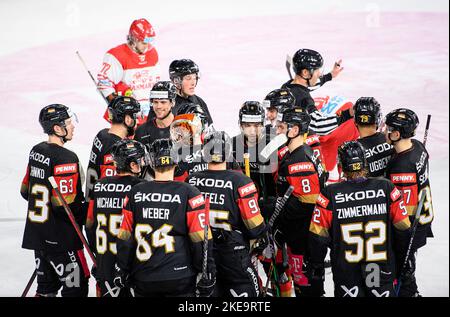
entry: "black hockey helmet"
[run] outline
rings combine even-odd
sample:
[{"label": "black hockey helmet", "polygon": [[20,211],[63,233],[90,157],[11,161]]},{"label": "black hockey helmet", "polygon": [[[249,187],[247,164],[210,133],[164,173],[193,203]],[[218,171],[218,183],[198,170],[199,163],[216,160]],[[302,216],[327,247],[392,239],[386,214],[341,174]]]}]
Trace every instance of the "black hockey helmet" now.
[{"label": "black hockey helmet", "polygon": [[131,172],[130,163],[134,162],[142,167],[150,164],[150,158],[145,146],[141,143],[137,141],[129,139],[124,139],[116,142],[111,149],[111,153],[117,169],[118,171]]},{"label": "black hockey helmet", "polygon": [[279,110],[277,120],[286,123],[288,126],[288,131],[295,125],[299,126],[300,130],[300,133],[308,133],[309,127],[311,120],[310,115],[306,111],[299,107],[283,107]]},{"label": "black hockey helmet", "polygon": [[111,119],[113,123],[123,123],[126,115],[130,115],[132,118],[136,119],[137,115],[141,110],[140,105],[138,101],[132,97],[122,96],[117,96],[113,99],[112,99],[108,106],[108,110],[109,110],[112,117]]},{"label": "black hockey helmet", "polygon": [[175,99],[177,94],[176,93],[176,88],[171,81],[158,81],[151,89],[149,99],[151,103],[153,99],[170,99],[173,103]]},{"label": "black hockey helmet", "polygon": [[150,159],[151,167],[154,168],[160,167],[173,166],[177,164],[175,152],[173,149],[173,145],[171,140],[167,138],[157,139],[150,145]]},{"label": "black hockey helmet", "polygon": [[309,49],[300,49],[294,54],[293,59],[293,66],[294,72],[300,76],[301,70],[306,69],[312,71],[321,68],[323,65],[323,59],[320,53],[316,51]]},{"label": "black hockey helmet", "polygon": [[259,123],[264,124],[265,116],[265,111],[264,109],[258,101],[246,101],[241,107],[239,111],[239,126],[243,123]]},{"label": "black hockey helmet", "polygon": [[262,103],[263,106],[267,109],[271,108],[275,108],[279,111],[281,107],[294,107],[295,103],[295,98],[294,96],[288,88],[283,88],[279,89],[276,89],[270,92],[265,98]]},{"label": "black hockey helmet", "polygon": [[355,122],[360,125],[371,125],[375,124],[378,126],[381,118],[380,105],[377,100],[373,97],[360,97],[353,106]]},{"label": "black hockey helmet", "polygon": [[357,141],[349,141],[343,143],[338,149],[338,154],[339,162],[344,172],[354,172],[362,170],[368,167],[367,159],[366,158],[365,149],[362,144]]},{"label": "black hockey helmet", "polygon": [[202,151],[203,157],[206,163],[210,163],[208,162],[220,163],[229,161],[232,155],[232,145],[231,140],[229,136],[226,132],[222,131],[214,131],[206,136],[204,141],[204,145]]},{"label": "black hockey helmet", "polygon": [[205,113],[203,109],[199,104],[193,103],[187,103],[182,105],[181,105],[179,109],[177,111],[176,116],[182,115],[185,114],[192,114],[199,118],[201,121],[203,130],[204,129],[206,129],[208,125],[208,121]]},{"label": "black hockey helmet", "polygon": [[417,126],[419,125],[419,119],[415,112],[409,109],[404,108],[400,108],[390,112],[390,113],[386,115],[385,122],[386,126],[392,131],[399,131],[402,139],[414,137]]},{"label": "black hockey helmet", "polygon": [[67,106],[60,104],[52,104],[44,107],[40,112],[39,117],[39,121],[43,129],[44,133],[49,134],[54,134],[53,127],[57,125],[64,127],[65,125],[65,120],[71,118],[71,114],[69,109]]},{"label": "black hockey helmet", "polygon": [[193,74],[197,74],[197,79],[199,78],[198,73],[199,75],[199,68],[197,64],[191,60],[189,59],[182,59],[178,60],[173,60],[169,66],[169,75],[170,79],[174,84],[178,85],[181,81],[185,75]]}]

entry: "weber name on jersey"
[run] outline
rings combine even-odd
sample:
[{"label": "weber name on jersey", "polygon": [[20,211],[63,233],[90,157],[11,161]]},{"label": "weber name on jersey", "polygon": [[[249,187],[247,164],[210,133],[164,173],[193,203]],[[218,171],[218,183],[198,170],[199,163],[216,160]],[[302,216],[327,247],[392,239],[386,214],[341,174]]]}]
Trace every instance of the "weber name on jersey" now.
[{"label": "weber name on jersey", "polygon": [[[179,182],[150,181],[135,185],[127,197],[125,206],[123,210],[123,219],[119,234],[118,245],[118,255],[117,260],[120,268],[132,274],[134,279],[145,282],[181,279],[190,277],[201,271],[202,261],[202,246],[204,238],[205,200],[197,189],[185,183]],[[208,263],[209,268],[214,268],[214,263]]]}]

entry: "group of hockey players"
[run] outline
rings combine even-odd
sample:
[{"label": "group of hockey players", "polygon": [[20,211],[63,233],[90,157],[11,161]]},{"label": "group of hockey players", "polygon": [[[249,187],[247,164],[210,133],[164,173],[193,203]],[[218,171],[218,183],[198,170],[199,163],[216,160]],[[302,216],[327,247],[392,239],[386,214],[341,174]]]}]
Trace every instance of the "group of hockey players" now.
[{"label": "group of hockey players", "polygon": [[[61,296],[87,296],[90,274],[96,279],[98,297],[162,296],[241,297],[277,296],[316,297],[323,296],[328,249],[334,285],[334,295],[338,297],[385,296],[420,297],[415,277],[417,250],[425,245],[428,237],[432,237],[431,226],[433,212],[428,172],[428,153],[421,142],[413,138],[419,124],[418,116],[408,108],[395,109],[382,119],[380,104],[372,97],[361,97],[349,108],[336,115],[325,115],[317,109],[310,92],[338,75],[342,68],[338,60],[329,74],[322,75],[323,59],[318,52],[308,49],[299,49],[293,57],[294,78],[268,94],[263,101],[245,101],[239,111],[240,134],[232,138],[225,132],[215,130],[207,104],[194,93],[199,77],[199,67],[190,59],[174,60],[169,67],[169,81],[161,81],[157,64],[158,56],[153,46],[154,30],[148,21],[142,19],[132,22],[127,43],[108,51],[99,77],[98,87],[109,104],[105,117],[112,125],[95,136],[85,178],[77,155],[63,146],[72,139],[76,117],[65,105],[53,104],[43,107],[38,120],[49,139],[31,148],[26,174],[21,185],[21,194],[29,203],[22,247],[35,251],[37,282],[36,296],[55,297],[61,289]],[[331,184],[320,141],[349,120],[353,120],[360,138],[342,142],[334,156],[338,156],[340,180]],[[89,248],[95,257],[95,265],[89,269],[82,248]],[[88,243],[84,246],[75,226],[83,227]],[[64,209],[73,213],[76,223],[70,221]],[[50,184],[50,177],[55,178],[56,188]]]}]

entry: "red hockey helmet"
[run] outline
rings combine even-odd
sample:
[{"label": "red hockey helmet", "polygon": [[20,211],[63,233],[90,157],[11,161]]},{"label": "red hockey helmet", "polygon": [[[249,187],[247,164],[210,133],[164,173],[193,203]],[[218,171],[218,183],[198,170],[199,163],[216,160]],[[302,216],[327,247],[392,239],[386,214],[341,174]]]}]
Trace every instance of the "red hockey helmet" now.
[{"label": "red hockey helmet", "polygon": [[131,25],[129,31],[129,35],[130,37],[143,42],[148,43],[155,37],[155,33],[153,28],[151,24],[145,19],[137,19],[139,20],[134,20]]}]

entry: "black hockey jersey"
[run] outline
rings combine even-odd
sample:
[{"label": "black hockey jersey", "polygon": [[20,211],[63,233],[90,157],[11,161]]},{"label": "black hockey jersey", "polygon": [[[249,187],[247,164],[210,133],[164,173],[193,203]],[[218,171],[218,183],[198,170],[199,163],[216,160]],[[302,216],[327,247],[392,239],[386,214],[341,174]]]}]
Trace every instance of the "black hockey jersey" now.
[{"label": "black hockey jersey", "polygon": [[97,180],[107,176],[112,176],[116,174],[115,168],[113,164],[113,159],[111,153],[111,149],[114,144],[122,138],[114,134],[109,133],[107,128],[100,130],[94,139],[93,144],[90,155],[87,172],[86,179],[86,200],[90,201],[92,189],[94,184]]},{"label": "black hockey jersey", "polygon": [[365,277],[370,272],[365,269],[369,263],[377,263],[384,277],[381,283],[391,283],[391,289],[395,275],[395,261],[403,261],[409,239],[409,233],[410,223],[401,193],[392,183],[385,179],[367,178],[357,182],[346,181],[327,186],[318,197],[314,212],[310,224],[309,247],[310,261],[318,266],[322,265],[327,253],[327,247],[331,248],[331,262],[335,287],[335,293],[339,295],[342,287],[353,290],[352,295],[361,295],[366,287],[359,287],[365,284]]},{"label": "black hockey jersey", "polygon": [[374,134],[374,135],[358,139],[358,141],[362,144],[366,151],[366,156],[369,167],[369,175],[372,177],[380,177],[384,176],[385,169],[391,157],[394,152],[393,146],[387,143],[384,134],[378,132]]},{"label": "black hockey jersey", "polygon": [[[184,182],[188,176],[196,172],[203,171],[208,168],[208,163],[204,161],[202,154],[203,144],[198,144],[200,145],[186,146],[175,148],[175,153],[177,154],[177,158],[178,163],[175,171],[175,175],[174,180]],[[227,162],[227,168],[231,170],[239,170],[240,168],[238,164],[234,160],[231,162]]]},{"label": "black hockey jersey", "polygon": [[240,134],[232,138],[233,144],[233,155],[234,159],[239,165],[242,170],[245,174],[244,153],[249,153],[250,177],[257,187],[259,195],[266,198],[270,196],[275,197],[276,195],[276,188],[273,174],[277,167],[276,153],[266,161],[261,157],[260,153],[271,140],[273,136],[264,134],[255,146],[249,147],[244,140],[244,134]]},{"label": "black hockey jersey", "polygon": [[324,186],[326,178],[326,174],[319,159],[315,157],[312,148],[305,144],[296,149],[292,152],[287,152],[280,163],[277,181],[277,188],[278,196],[283,196],[290,185],[294,186],[294,191],[287,201],[283,210],[278,217],[275,227],[279,229],[283,234],[284,240],[291,249],[294,254],[299,254],[304,255],[307,248],[307,240],[309,225],[314,207],[315,202],[321,190]]},{"label": "black hockey jersey", "polygon": [[135,133],[134,140],[138,141],[145,145],[149,148],[152,143],[157,139],[170,138],[170,126],[163,128],[158,127],[156,122],[156,118],[153,118],[142,125],[137,129]]},{"label": "black hockey jersey", "polygon": [[414,247],[418,248],[426,244],[426,238],[433,236],[431,229],[431,224],[434,218],[432,199],[429,177],[429,162],[428,164],[429,155],[422,143],[418,140],[412,139],[413,148],[400,153],[394,153],[386,168],[386,178],[392,181],[397,188],[402,191],[407,209],[412,221],[418,204],[421,193],[425,194],[425,198],[418,227],[416,233]]},{"label": "black hockey jersey", "polygon": [[279,166],[277,184],[277,188],[278,196],[283,196],[290,185],[294,186],[293,194],[286,204],[287,208],[283,214],[286,219],[294,220],[303,210],[312,210],[319,194],[325,183],[325,173],[323,167],[319,158],[315,156],[313,151],[310,146],[304,144],[296,149],[292,152],[286,151],[281,161]]},{"label": "black hockey jersey", "polygon": [[248,246],[250,239],[255,239],[261,236],[265,231],[265,224],[258,205],[258,193],[255,185],[250,178],[239,172],[227,170],[215,171],[207,170],[190,175],[187,179],[186,182],[200,190],[205,197],[210,199],[209,222],[211,226],[215,243],[224,244],[230,247],[241,246]]},{"label": "black hockey jersey", "polygon": [[79,225],[84,224],[85,214],[83,207],[84,201],[82,189],[81,168],[77,155],[73,152],[56,144],[42,142],[33,147],[29,155],[29,161],[26,173],[21,186],[21,196],[28,201],[28,212],[23,239],[22,247],[26,249],[39,250],[51,252],[58,252],[78,250],[82,249],[82,244],[65,211],[62,204],[47,178],[53,176],[62,195],[68,204]]},{"label": "black hockey jersey", "polygon": [[86,232],[91,249],[96,256],[97,266],[97,279],[112,281],[114,277],[114,266],[116,262],[117,248],[116,241],[119,231],[122,218],[122,211],[124,204],[125,197],[130,191],[133,186],[144,181],[134,176],[121,176],[117,175],[103,178],[95,183],[92,192],[92,196],[89,202],[89,206],[86,223]]},{"label": "black hockey jersey", "polygon": [[[123,218],[117,241],[118,254],[117,259],[118,266],[131,274],[131,278],[140,281],[156,281],[184,279],[200,272],[202,267],[205,214],[205,200],[199,190],[185,183],[179,182],[150,181],[139,184],[133,187],[127,198],[123,212]],[[215,274],[215,266],[209,251],[208,270]],[[209,248],[212,247],[212,235],[208,227]]]}]

